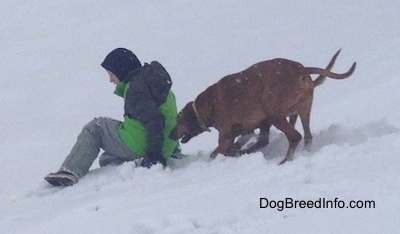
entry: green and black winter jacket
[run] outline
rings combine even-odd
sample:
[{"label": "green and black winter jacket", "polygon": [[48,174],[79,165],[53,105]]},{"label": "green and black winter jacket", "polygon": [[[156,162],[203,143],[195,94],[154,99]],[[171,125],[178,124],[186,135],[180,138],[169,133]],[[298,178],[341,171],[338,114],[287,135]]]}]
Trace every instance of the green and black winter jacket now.
[{"label": "green and black winter jacket", "polygon": [[119,129],[119,134],[124,143],[135,153],[156,161],[160,157],[169,158],[179,143],[169,137],[170,133],[176,124],[177,109],[175,96],[170,89],[172,82],[168,73],[157,61],[144,65],[128,74],[128,77],[118,84],[114,93],[124,98],[124,119]]}]

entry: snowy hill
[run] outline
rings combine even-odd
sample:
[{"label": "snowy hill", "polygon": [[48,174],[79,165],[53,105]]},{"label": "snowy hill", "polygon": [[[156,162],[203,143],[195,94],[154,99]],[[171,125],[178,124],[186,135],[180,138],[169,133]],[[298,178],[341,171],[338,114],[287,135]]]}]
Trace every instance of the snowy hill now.
[{"label": "snowy hill", "polygon": [[[0,166],[1,176],[0,209],[0,233],[197,233],[398,233],[400,201],[400,111],[399,105],[400,43],[400,2],[396,0],[337,1],[287,0],[273,2],[264,0],[140,1],[44,1],[34,0],[27,2],[4,0],[0,9],[1,41],[0,45],[2,78],[0,96],[1,120]],[[296,60],[307,66],[325,67],[334,53],[343,48],[332,71],[345,72],[355,60],[358,68],[350,78],[339,81],[330,79],[316,89],[310,126],[314,137],[312,152],[305,152],[299,147],[294,160],[281,166],[276,165],[286,152],[287,140],[281,132],[273,128],[271,143],[264,151],[237,158],[218,157],[211,161],[207,155],[217,146],[217,132],[204,133],[181,147],[190,157],[170,162],[170,168],[134,168],[133,162],[117,167],[99,168],[96,161],[91,172],[74,186],[63,189],[50,187],[43,179],[46,174],[57,170],[72,146],[83,125],[95,117],[104,116],[121,119],[123,112],[122,100],[112,94],[114,88],[100,64],[106,54],[116,47],[128,47],[144,62],[159,60],[172,75],[179,110],[208,86],[228,74],[240,71],[259,61],[279,57]],[[357,205],[364,208],[347,208],[352,200]],[[303,207],[308,200],[315,207]],[[321,203],[330,205],[324,208],[315,208]],[[282,201],[288,201],[287,207],[282,207]],[[267,204],[276,207],[260,208]]]}]

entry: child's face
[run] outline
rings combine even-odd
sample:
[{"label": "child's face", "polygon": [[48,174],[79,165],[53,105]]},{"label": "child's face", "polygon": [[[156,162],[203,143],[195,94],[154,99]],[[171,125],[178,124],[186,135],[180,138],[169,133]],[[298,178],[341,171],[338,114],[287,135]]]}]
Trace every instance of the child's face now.
[{"label": "child's face", "polygon": [[120,82],[120,81],[116,75],[115,75],[111,72],[107,70],[107,74],[108,73],[110,78],[110,82],[116,84],[114,85],[118,85]]}]

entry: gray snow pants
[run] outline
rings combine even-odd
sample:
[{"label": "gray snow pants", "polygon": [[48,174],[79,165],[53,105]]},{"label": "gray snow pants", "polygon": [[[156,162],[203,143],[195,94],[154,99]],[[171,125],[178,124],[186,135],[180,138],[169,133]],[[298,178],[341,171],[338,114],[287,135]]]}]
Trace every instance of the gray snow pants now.
[{"label": "gray snow pants", "polygon": [[141,156],[132,152],[123,142],[118,133],[118,128],[121,123],[122,122],[109,118],[100,117],[93,120],[84,126],[81,132],[78,136],[77,141],[61,166],[60,171],[70,172],[79,178],[85,175],[97,157],[101,148],[105,152],[100,156],[99,161],[100,166],[115,165],[123,164],[123,162],[130,161],[140,158]]}]

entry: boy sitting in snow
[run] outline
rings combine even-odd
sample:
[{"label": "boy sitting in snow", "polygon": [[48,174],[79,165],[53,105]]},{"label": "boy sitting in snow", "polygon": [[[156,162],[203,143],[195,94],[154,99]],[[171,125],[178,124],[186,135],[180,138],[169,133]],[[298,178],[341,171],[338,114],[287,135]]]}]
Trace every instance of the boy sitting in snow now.
[{"label": "boy sitting in snow", "polygon": [[110,81],[116,85],[115,94],[124,98],[124,118],[123,122],[109,118],[101,117],[95,119],[85,125],[69,155],[65,159],[58,172],[48,174],[44,179],[54,186],[69,186],[75,184],[79,179],[86,174],[99,153],[100,149],[105,150],[99,159],[100,166],[118,165],[124,162],[143,158],[141,165],[148,168],[155,164],[159,163],[166,167],[166,161],[175,151],[179,153],[179,143],[169,138],[169,134],[175,125],[177,112],[175,96],[170,89],[172,82],[168,73],[161,64],[155,61],[142,66],[136,55],[126,48],[117,48],[108,54],[101,65],[109,75]]}]

